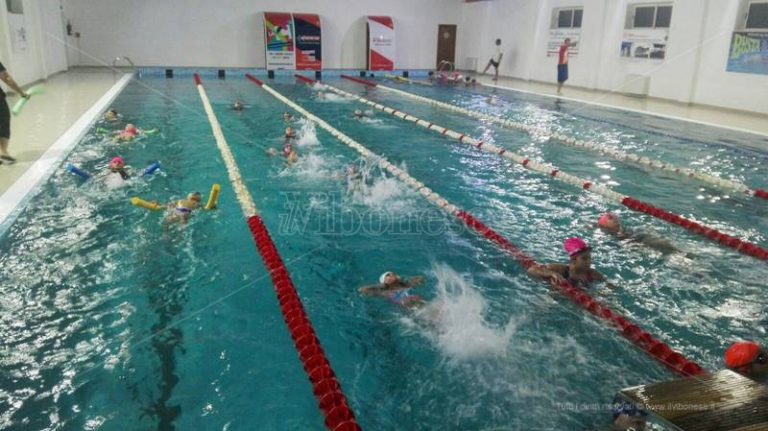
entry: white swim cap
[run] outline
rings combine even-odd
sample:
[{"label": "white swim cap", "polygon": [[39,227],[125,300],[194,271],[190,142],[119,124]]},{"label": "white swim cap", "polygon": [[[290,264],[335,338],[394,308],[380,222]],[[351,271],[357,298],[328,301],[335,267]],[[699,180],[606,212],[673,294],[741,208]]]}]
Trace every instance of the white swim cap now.
[{"label": "white swim cap", "polygon": [[394,273],[390,271],[389,271],[382,273],[379,279],[379,283],[381,284],[385,284],[385,280],[388,276],[393,275],[394,275]]}]

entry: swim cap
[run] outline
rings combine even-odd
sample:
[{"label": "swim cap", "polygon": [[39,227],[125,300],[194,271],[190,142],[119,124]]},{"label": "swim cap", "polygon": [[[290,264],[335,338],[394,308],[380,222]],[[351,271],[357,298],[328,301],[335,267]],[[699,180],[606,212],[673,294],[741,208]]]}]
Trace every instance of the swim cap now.
[{"label": "swim cap", "polygon": [[394,273],[390,271],[389,271],[382,273],[379,279],[379,283],[381,284],[385,284],[385,280],[388,276],[393,275],[394,275]]},{"label": "swim cap", "polygon": [[569,238],[564,241],[563,245],[566,252],[569,256],[573,256],[585,250],[589,249],[588,245],[580,238]]},{"label": "swim cap", "polygon": [[115,165],[120,164],[118,165],[124,166],[125,164],[122,158],[118,157],[114,157],[110,162],[110,165]]},{"label": "swim cap", "polygon": [[133,135],[137,134],[137,128],[132,124],[127,124],[124,130],[124,133],[132,134]]},{"label": "swim cap", "polygon": [[196,192],[188,194],[187,199],[197,201],[197,202],[201,201],[201,195],[199,192]]},{"label": "swim cap", "polygon": [[602,227],[606,227],[610,222],[610,221],[614,219],[618,221],[618,217],[614,214],[610,213],[605,213],[600,216],[598,220],[598,226]]},{"label": "swim cap", "polygon": [[747,341],[743,341],[741,342],[737,342],[731,345],[726,351],[724,357],[726,366],[731,369],[742,367],[750,364],[755,361],[760,353],[761,349],[759,345],[753,342]]},{"label": "swim cap", "polygon": [[361,115],[364,113],[361,110],[357,109],[354,112],[355,115]]}]

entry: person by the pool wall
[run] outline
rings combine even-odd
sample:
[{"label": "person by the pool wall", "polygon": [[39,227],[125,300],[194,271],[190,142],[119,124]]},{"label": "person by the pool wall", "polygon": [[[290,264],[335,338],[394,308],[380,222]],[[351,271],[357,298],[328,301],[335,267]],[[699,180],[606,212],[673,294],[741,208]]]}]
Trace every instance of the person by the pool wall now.
[{"label": "person by the pool wall", "polygon": [[[6,100],[6,94],[0,87],[0,165],[4,162],[12,163],[17,160],[9,155],[8,150],[10,136],[10,109]],[[22,97],[29,98],[30,96],[19,87],[15,81],[7,71],[2,63],[0,63],[0,80],[6,83],[9,87],[15,91]]]},{"label": "person by the pool wall", "polygon": [[568,79],[568,66],[569,48],[576,46],[577,42],[571,42],[571,38],[565,38],[564,43],[560,46],[558,55],[557,78],[558,83],[557,92],[559,94],[561,94],[563,85]]},{"label": "person by the pool wall", "polygon": [[495,73],[493,81],[497,81],[498,77],[500,63],[503,56],[503,51],[501,47],[501,39],[496,39],[495,44],[495,53],[486,66],[483,72],[484,75],[492,65],[495,69]]}]

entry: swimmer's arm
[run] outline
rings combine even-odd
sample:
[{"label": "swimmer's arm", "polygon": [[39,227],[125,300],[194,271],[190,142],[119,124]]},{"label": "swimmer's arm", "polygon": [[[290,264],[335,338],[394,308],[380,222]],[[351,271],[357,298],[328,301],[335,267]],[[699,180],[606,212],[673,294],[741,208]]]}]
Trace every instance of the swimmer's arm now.
[{"label": "swimmer's arm", "polygon": [[607,287],[613,289],[617,287],[612,283],[608,281],[607,277],[603,274],[596,270],[592,269],[592,278],[596,281],[598,281],[604,283]]},{"label": "swimmer's arm", "polygon": [[558,264],[549,264],[545,265],[536,265],[532,266],[528,269],[528,273],[531,275],[542,278],[549,279],[554,282],[559,282],[564,281],[563,272],[566,265]]},{"label": "swimmer's arm", "polygon": [[408,289],[409,288],[413,288],[419,286],[423,284],[425,280],[425,276],[415,276],[410,279],[405,283]]},{"label": "swimmer's arm", "polygon": [[382,296],[385,290],[381,284],[373,285],[361,287],[357,290],[360,294],[368,296]]}]

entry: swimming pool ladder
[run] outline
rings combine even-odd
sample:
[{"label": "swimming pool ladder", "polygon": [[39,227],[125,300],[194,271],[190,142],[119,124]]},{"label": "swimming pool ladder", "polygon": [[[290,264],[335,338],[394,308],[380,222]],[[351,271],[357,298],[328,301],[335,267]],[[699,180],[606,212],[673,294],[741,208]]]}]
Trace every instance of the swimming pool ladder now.
[{"label": "swimming pool ladder", "polygon": [[117,67],[117,63],[121,61],[121,60],[125,60],[130,66],[135,73],[137,69],[135,65],[129,57],[125,56],[118,56],[113,59],[111,67],[114,76],[115,74],[116,76]]}]

